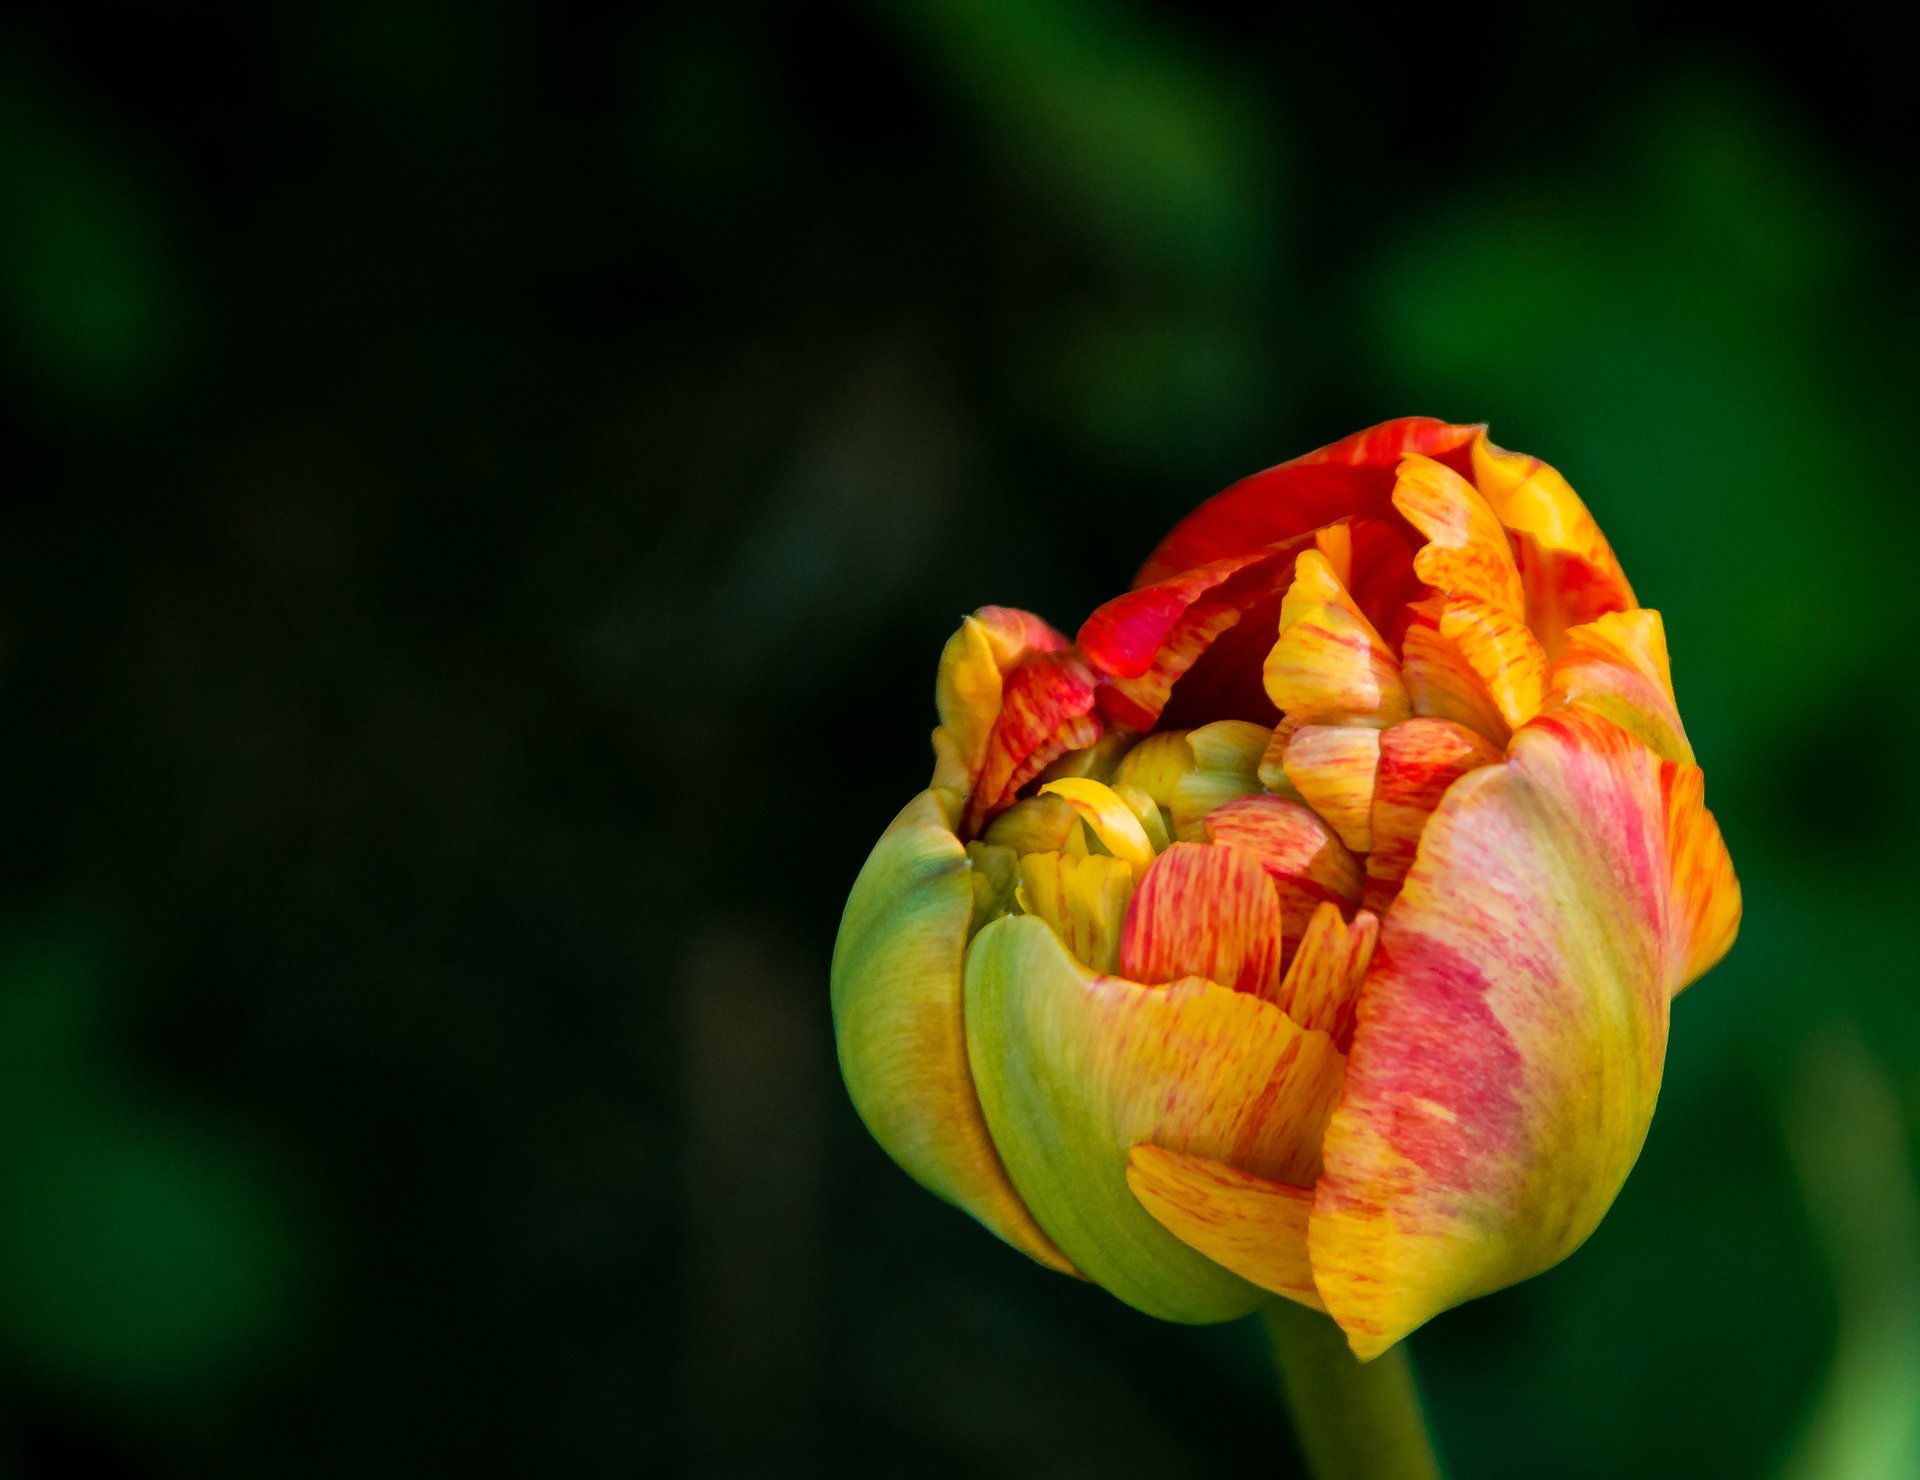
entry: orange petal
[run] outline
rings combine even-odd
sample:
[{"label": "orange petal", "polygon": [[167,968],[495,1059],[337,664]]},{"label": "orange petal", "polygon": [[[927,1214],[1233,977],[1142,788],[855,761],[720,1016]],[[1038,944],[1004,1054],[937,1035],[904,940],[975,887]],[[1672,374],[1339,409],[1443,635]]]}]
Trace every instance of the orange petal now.
[{"label": "orange petal", "polygon": [[1279,1004],[1298,1024],[1329,1033],[1343,1050],[1351,1040],[1355,1004],[1378,940],[1378,919],[1371,911],[1361,910],[1349,924],[1336,904],[1322,904],[1314,913],[1280,989]]},{"label": "orange petal", "polygon": [[1717,823],[1704,806],[1704,775],[1698,765],[1667,763],[1661,769],[1666,802],[1667,838],[1672,886],[1672,957],[1668,974],[1676,994],[1704,974],[1726,954],[1736,935],[1742,912],[1741,892]]},{"label": "orange petal", "polygon": [[1011,803],[1017,791],[1060,755],[1091,745],[1100,738],[1101,724],[1092,712],[1095,700],[1094,676],[1086,664],[1070,651],[1031,654],[1005,676],[1001,708],[988,738],[979,775],[964,820],[965,831],[975,833],[985,819]]},{"label": "orange petal", "polygon": [[1428,541],[1414,558],[1414,570],[1423,581],[1448,596],[1473,599],[1520,617],[1525,613],[1525,590],[1505,531],[1492,509],[1464,477],[1434,460],[1414,454],[1401,464],[1393,496],[1394,505]]},{"label": "orange petal", "polygon": [[1596,521],[1559,472],[1537,459],[1498,448],[1481,433],[1472,446],[1473,477],[1477,487],[1511,535],[1527,595],[1527,621],[1550,654],[1558,655],[1566,629],[1596,620],[1604,614],[1638,605],[1627,579]]},{"label": "orange petal", "polygon": [[1546,654],[1535,635],[1517,615],[1470,599],[1450,599],[1441,611],[1440,635],[1454,646],[1472,670],[1479,676],[1507,725],[1517,729],[1540,711],[1544,693]]},{"label": "orange petal", "polygon": [[1257,859],[1271,879],[1280,903],[1285,940],[1295,948],[1306,933],[1309,921],[1320,906],[1332,900],[1350,909],[1358,903],[1365,878],[1360,865],[1328,824],[1304,803],[1280,797],[1253,795],[1232,800],[1211,812],[1204,821],[1208,839]]},{"label": "orange petal", "polygon": [[1385,727],[1411,713],[1397,660],[1335,575],[1326,558],[1316,549],[1299,556],[1294,580],[1280,608],[1280,633],[1266,660],[1263,671],[1266,690],[1274,705],[1284,714],[1304,724],[1347,722]]},{"label": "orange petal", "polygon": [[1309,1238],[1318,1287],[1358,1356],[1375,1356],[1439,1310],[1538,1273],[1571,1252],[1597,1225],[1639,1154],[1660,1085],[1670,991],[1691,951],[1674,907],[1667,797],[1660,760],[1637,740],[1597,717],[1562,710],[1516,734],[1508,763],[1480,768],[1455,784],[1429,822],[1417,860],[1389,914],[1362,994],[1342,1102],[1329,1128]]},{"label": "orange petal", "polygon": [[1372,807],[1381,741],[1381,730],[1359,726],[1328,726],[1310,725],[1301,727],[1290,742],[1285,759],[1286,775],[1309,805],[1327,821],[1351,851],[1363,854],[1372,848]]},{"label": "orange petal", "polygon": [[1408,608],[1408,622],[1402,643],[1403,676],[1414,715],[1450,720],[1468,726],[1504,750],[1512,730],[1483,680],[1455,643],[1441,635],[1440,625],[1445,603],[1437,599],[1415,603]]},{"label": "orange petal", "polygon": [[1120,945],[1120,971],[1126,977],[1145,984],[1163,983],[1190,976],[1204,977],[1236,991],[1272,999],[1279,987],[1283,932],[1279,900],[1258,860],[1230,848],[1175,842],[1142,876],[1128,911]]},{"label": "orange petal", "polygon": [[963,1000],[968,1054],[985,1119],[1009,1175],[1041,1226],[1082,1271],[1140,1309],[1176,1321],[1213,1321],[1241,1316],[1258,1304],[1258,1293],[1170,1235],[1143,1209],[1126,1183],[1129,1152],[1142,1141],[1218,1160],[1264,1176],[1305,1186],[1318,1171],[1320,1137],[1338,1090],[1342,1061],[1327,1035],[1304,1031],[1270,1003],[1194,978],[1152,987],[1092,973],[1072,960],[1039,921],[1009,917],[986,926],[968,950]]},{"label": "orange petal", "polygon": [[1668,760],[1692,763],[1694,756],[1675,703],[1663,624],[1657,611],[1637,609],[1608,614],[1565,631],[1563,652],[1547,671],[1548,699],[1590,709],[1637,736]]},{"label": "orange petal", "polygon": [[1263,1178],[1209,1158],[1170,1151],[1149,1143],[1134,1147],[1128,1161],[1127,1183],[1143,1207],[1168,1231],[1211,1260],[1253,1284],[1317,1310],[1326,1309],[1314,1285],[1307,1243],[1307,1229],[1313,1194],[1309,1188]]},{"label": "orange petal", "polygon": [[1462,725],[1441,719],[1415,718],[1383,732],[1372,814],[1373,847],[1367,859],[1367,876],[1389,887],[1399,884],[1411,866],[1427,820],[1452,784],[1471,770],[1503,760],[1502,752],[1478,733]]}]

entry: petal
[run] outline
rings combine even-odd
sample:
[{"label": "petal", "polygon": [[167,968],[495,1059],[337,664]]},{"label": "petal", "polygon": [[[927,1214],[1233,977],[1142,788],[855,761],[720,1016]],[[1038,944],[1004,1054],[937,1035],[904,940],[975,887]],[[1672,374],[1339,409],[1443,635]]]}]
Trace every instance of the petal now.
[{"label": "petal", "polygon": [[1236,798],[1261,791],[1258,772],[1271,732],[1264,727],[1246,721],[1222,721],[1187,732],[1187,742],[1195,763],[1194,769],[1179,778],[1173,788],[1170,805],[1173,836],[1179,841],[1196,842],[1204,840],[1204,819],[1213,809]]},{"label": "petal", "polygon": [[1365,867],[1369,879],[1390,889],[1398,886],[1411,866],[1427,821],[1451,785],[1469,771],[1504,760],[1503,752],[1472,729],[1443,719],[1416,718],[1383,732],[1372,809],[1372,848]]},{"label": "petal", "polygon": [[1505,530],[1487,502],[1462,475],[1429,458],[1413,455],[1401,464],[1393,495],[1394,506],[1428,541],[1415,556],[1414,569],[1423,582],[1449,596],[1470,598],[1522,617],[1525,612],[1525,591]]},{"label": "petal", "polygon": [[1195,759],[1185,731],[1163,731],[1145,736],[1123,758],[1116,769],[1114,780],[1116,785],[1131,785],[1142,791],[1161,807],[1170,807],[1174,788],[1179,779],[1195,768]]},{"label": "petal", "polygon": [[1408,610],[1408,622],[1402,641],[1402,672],[1414,715],[1451,720],[1473,729],[1504,750],[1512,730],[1479,674],[1454,642],[1442,636],[1440,628],[1445,602],[1436,600],[1414,603]]},{"label": "petal", "polygon": [[1480,432],[1480,428],[1450,425],[1431,418],[1415,417],[1388,422],[1242,480],[1186,516],[1161,542],[1136,577],[1135,586],[1145,586],[1180,571],[1308,533],[1351,515],[1387,516],[1395,468],[1409,452],[1433,455],[1466,470],[1469,445]]},{"label": "petal", "polygon": [[1095,686],[1091,669],[1071,652],[1032,654],[1006,675],[1001,708],[987,742],[984,759],[965,817],[965,830],[976,833],[985,819],[1012,802],[1017,791],[1060,755],[1093,744],[1101,735],[1100,721],[1094,716]]},{"label": "petal", "polygon": [[1128,1158],[1127,1183],[1143,1207],[1169,1232],[1216,1263],[1253,1284],[1317,1310],[1326,1309],[1314,1285],[1307,1243],[1307,1229],[1313,1194],[1308,1188],[1256,1176],[1208,1158],[1169,1151],[1149,1143],[1135,1147]]},{"label": "petal", "polygon": [[995,817],[980,836],[984,842],[1009,848],[1020,854],[1036,852],[1085,851],[1084,842],[1074,846],[1081,833],[1078,815],[1062,798],[1041,795],[1019,801]]},{"label": "petal", "polygon": [[1324,555],[1312,549],[1298,557],[1295,578],[1281,607],[1279,636],[1265,662],[1263,673],[1267,695],[1283,714],[1304,724],[1344,722],[1373,724],[1382,727],[1407,717],[1410,711],[1397,660],[1338,579]]},{"label": "petal", "polygon": [[1439,635],[1454,646],[1483,683],[1507,725],[1516,729],[1538,713],[1543,700],[1547,654],[1528,626],[1513,614],[1471,599],[1449,599],[1440,616]]},{"label": "petal", "polygon": [[1279,1005],[1301,1026],[1327,1032],[1343,1050],[1351,1041],[1355,1005],[1377,943],[1378,919],[1371,911],[1360,910],[1349,924],[1335,903],[1322,904],[1314,913],[1280,990]]},{"label": "petal", "polygon": [[1075,642],[1081,653],[1103,674],[1118,678],[1137,678],[1147,673],[1155,658],[1185,614],[1204,597],[1250,563],[1271,557],[1265,548],[1255,548],[1185,570],[1153,584],[1138,587],[1097,607],[1082,625]]},{"label": "petal", "polygon": [[1071,1263],[1039,1228],[1011,1184],[990,1139],[969,1071],[961,1008],[962,961],[975,897],[967,853],[952,829],[959,799],[930,789],[909,803],[879,841],[854,885],[836,940],[831,972],[832,1007],[841,1068],[856,1110],[882,1148],[921,1185],[971,1214],[1001,1238],[1048,1266],[1073,1273]]},{"label": "petal", "polygon": [[1690,763],[1695,759],[1674,700],[1664,627],[1657,611],[1637,609],[1607,615],[1565,631],[1563,652],[1547,671],[1548,699],[1592,710],[1632,733],[1668,760]]},{"label": "petal", "polygon": [[1304,1031],[1268,1002],[1195,979],[1155,988],[1092,973],[1073,960],[1040,922],[1013,917],[983,929],[968,952],[964,998],[969,1056],[988,1125],[1009,1173],[1041,1225],[1082,1270],[1136,1308],[1166,1319],[1205,1323],[1243,1316],[1261,1300],[1260,1293],[1167,1233],[1141,1206],[1126,1184],[1128,1153],[1141,1141],[1216,1159],[1268,1177],[1305,1185],[1317,1171],[1319,1135],[1338,1091],[1342,1060],[1326,1035]]},{"label": "petal", "polygon": [[984,760],[987,740],[1002,705],[1003,676],[1030,653],[1056,651],[1066,646],[1066,639],[1041,618],[1016,608],[987,606],[965,619],[943,649],[936,677],[936,704],[941,723],[934,736],[937,761],[934,785],[964,792],[972,788]]},{"label": "petal", "polygon": [[1662,766],[1671,879],[1671,954],[1668,977],[1676,994],[1704,974],[1724,956],[1735,938],[1742,913],[1741,892],[1717,823],[1704,806],[1704,775],[1698,766],[1669,763]]},{"label": "petal", "polygon": [[1149,984],[1170,982],[1185,977],[1202,977],[1237,991],[1274,999],[1280,982],[1283,929],[1279,899],[1258,860],[1233,848],[1174,842],[1147,870],[1134,894],[1121,938],[1119,968],[1128,979]]},{"label": "petal", "polygon": [[1070,777],[1085,777],[1104,782],[1109,781],[1127,752],[1136,743],[1137,737],[1109,732],[1089,746],[1062,754],[1040,771],[1037,778],[1042,783]]},{"label": "petal", "polygon": [[1347,847],[1356,853],[1366,853],[1372,846],[1371,818],[1382,731],[1364,726],[1311,726],[1301,727],[1290,741],[1285,760],[1286,775],[1309,805],[1335,830]]},{"label": "petal", "polygon": [[1317,909],[1331,901],[1351,909],[1359,903],[1364,881],[1363,868],[1326,822],[1305,804],[1281,797],[1254,795],[1232,800],[1210,813],[1204,822],[1207,839],[1256,859],[1268,874],[1280,902],[1285,939],[1297,947]]},{"label": "petal", "polygon": [[1123,925],[1135,887],[1135,872],[1122,860],[1108,856],[1037,853],[1020,858],[1018,901],[1024,913],[1045,921],[1075,958],[1101,971],[1113,971],[1119,964]]},{"label": "petal", "polygon": [[1064,778],[1042,786],[1042,794],[1058,795],[1072,807],[1113,857],[1123,861],[1134,870],[1144,870],[1154,861],[1155,851],[1142,823],[1129,806],[1109,787],[1087,778]]},{"label": "petal", "polygon": [[1589,511],[1560,474],[1537,459],[1498,448],[1482,434],[1475,439],[1471,452],[1473,479],[1485,499],[1510,533],[1528,597],[1527,620],[1550,654],[1557,654],[1566,629],[1638,604],[1613,551]]},{"label": "petal", "polygon": [[1607,722],[1571,711],[1543,718],[1515,736],[1509,763],[1478,769],[1454,785],[1429,823],[1416,861],[1382,927],[1381,940],[1361,996],[1344,1097],[1329,1128],[1309,1239],[1319,1289],[1361,1358],[1378,1354],[1438,1311],[1540,1272],[1571,1252],[1597,1225],[1635,1161],[1655,1108],[1667,1032],[1671,934],[1666,808],[1657,756]]}]

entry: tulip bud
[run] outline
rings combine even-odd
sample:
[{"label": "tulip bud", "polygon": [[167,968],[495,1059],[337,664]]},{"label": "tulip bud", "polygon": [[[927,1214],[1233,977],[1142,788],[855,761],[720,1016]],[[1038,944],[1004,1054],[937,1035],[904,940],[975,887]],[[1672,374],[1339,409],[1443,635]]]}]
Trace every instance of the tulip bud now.
[{"label": "tulip bud", "polygon": [[1495,448],[1481,429],[1407,418],[1246,479],[1198,508],[1161,541],[1129,591],[1095,610],[1072,641],[1031,614],[991,606],[966,619],[938,663],[934,778],[884,833],[853,888],[833,958],[832,997],[842,1068],[855,1106],[880,1144],[915,1178],[1045,1265],[1092,1279],[1146,1313],[1187,1323],[1233,1319],[1278,1296],[1330,1314],[1361,1358],[1379,1354],[1438,1311],[1544,1271],[1592,1233],[1639,1155],[1659,1089],[1672,998],[1727,952],[1738,926],[1740,894],[1675,703],[1660,616],[1640,607],[1602,532],[1563,478],[1541,462]]}]

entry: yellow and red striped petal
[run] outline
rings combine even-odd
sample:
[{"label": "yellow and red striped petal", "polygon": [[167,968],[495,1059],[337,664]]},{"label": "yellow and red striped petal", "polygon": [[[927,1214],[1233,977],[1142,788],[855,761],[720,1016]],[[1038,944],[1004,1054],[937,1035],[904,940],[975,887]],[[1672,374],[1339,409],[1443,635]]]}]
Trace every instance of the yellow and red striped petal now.
[{"label": "yellow and red striped petal", "polygon": [[1131,1305],[1162,1318],[1193,1323],[1232,1319],[1254,1309],[1263,1294],[1172,1236],[1141,1206],[1126,1182],[1129,1153],[1142,1142],[1221,1161],[1272,1179],[1306,1185],[1318,1170],[1319,1138],[1338,1092],[1342,1059],[1326,1035],[1303,1030],[1270,1003],[1195,978],[1153,987],[1090,972],[1072,959],[1040,921],[1010,917],[986,926],[968,952],[964,996],[966,1040],[986,1122],[1012,1181],[1041,1226],[1079,1268]]},{"label": "yellow and red striped petal", "polygon": [[1139,879],[1120,942],[1119,971],[1133,981],[1150,984],[1170,982],[1189,976],[1203,977],[1239,992],[1274,999],[1279,989],[1283,943],[1283,925],[1279,899],[1258,859],[1229,847],[1174,842]]},{"label": "yellow and red striped petal", "polygon": [[1330,824],[1347,847],[1355,853],[1367,853],[1372,847],[1372,810],[1381,745],[1381,730],[1367,727],[1306,725],[1294,732],[1285,757],[1285,774],[1307,803]]},{"label": "yellow and red striped petal", "polygon": [[1192,1248],[1251,1283],[1316,1310],[1325,1310],[1314,1284],[1307,1243],[1307,1226],[1313,1195],[1310,1188],[1260,1177],[1211,1159],[1144,1144],[1132,1149],[1126,1179],[1137,1200],[1162,1226]]},{"label": "yellow and red striped petal", "polygon": [[1439,635],[1452,645],[1482,682],[1506,724],[1515,730],[1539,713],[1543,701],[1547,658],[1542,645],[1520,616],[1472,599],[1449,599],[1441,611]]},{"label": "yellow and red striped petal", "polygon": [[1442,719],[1416,718],[1383,732],[1372,809],[1372,849],[1365,864],[1368,880],[1393,892],[1412,865],[1425,824],[1451,785],[1471,770],[1503,760],[1503,752],[1471,728]]},{"label": "yellow and red striped petal", "polygon": [[1563,652],[1547,671],[1548,700],[1592,710],[1637,736],[1668,760],[1691,763],[1695,758],[1675,703],[1663,624],[1658,611],[1637,609],[1609,614],[1565,631]]},{"label": "yellow and red striped petal", "polygon": [[1074,1273],[1071,1263],[1041,1230],[1014,1189],[989,1136],[973,1086],[962,1024],[962,963],[974,907],[973,870],[953,827],[960,801],[951,793],[928,789],[908,804],[882,836],[853,886],[837,939],[831,969],[832,1010],[842,1072],[857,1111],[879,1144],[920,1184],[966,1211],[1007,1242],[1052,1268]]},{"label": "yellow and red striped petal", "polygon": [[967,807],[965,828],[976,833],[984,821],[1012,802],[1018,790],[1064,753],[1090,746],[1101,737],[1101,724],[1093,712],[1096,691],[1093,673],[1085,662],[1070,651],[1031,654],[1005,676],[1000,710],[988,737],[978,779]]},{"label": "yellow and red striped petal", "polygon": [[1511,535],[1528,598],[1527,621],[1550,654],[1557,655],[1567,629],[1638,604],[1625,575],[1596,521],[1562,476],[1541,460],[1495,447],[1482,432],[1470,449],[1474,483]]},{"label": "yellow and red striped petal", "polygon": [[936,770],[932,785],[965,793],[972,789],[984,760],[988,737],[1001,710],[1004,675],[1032,653],[1059,651],[1068,640],[1035,614],[1014,608],[987,606],[966,618],[944,647],[938,666],[935,689],[940,726],[935,732]]},{"label": "yellow and red striped petal", "polygon": [[1278,994],[1281,1007],[1303,1027],[1327,1032],[1344,1052],[1351,1040],[1355,1006],[1377,943],[1379,919],[1369,910],[1360,910],[1349,923],[1335,904],[1327,902],[1314,911]]},{"label": "yellow and red striped petal", "polygon": [[1418,858],[1389,914],[1362,994],[1343,1100],[1329,1128],[1309,1239],[1318,1287],[1358,1356],[1375,1356],[1438,1311],[1540,1272],[1571,1252],[1596,1227],[1639,1153],[1660,1087],[1670,991],[1695,953],[1679,913],[1663,762],[1636,739],[1596,716],[1561,710],[1516,734],[1508,763],[1480,768],[1457,782],[1428,823]]},{"label": "yellow and red striped petal", "polygon": [[1475,600],[1524,618],[1526,593],[1504,527],[1482,496],[1459,473],[1429,458],[1413,455],[1401,464],[1393,495],[1394,506],[1428,541],[1414,557],[1414,570],[1423,582],[1448,596]]},{"label": "yellow and red striped petal", "polygon": [[1436,599],[1413,603],[1407,610],[1408,621],[1402,641],[1402,672],[1415,716],[1449,720],[1467,726],[1504,750],[1512,730],[1484,680],[1455,643],[1441,635],[1444,600]]},{"label": "yellow and red striped petal", "polygon": [[1269,698],[1283,714],[1304,724],[1351,723],[1384,727],[1408,716],[1411,712],[1397,659],[1336,576],[1326,558],[1317,549],[1301,553],[1280,612],[1280,633],[1266,660],[1262,674]]},{"label": "yellow and red striped petal", "polygon": [[1088,854],[1036,853],[1019,858],[1017,899],[1024,912],[1047,923],[1075,958],[1102,972],[1111,972],[1119,967],[1122,932],[1135,886],[1135,874],[1126,862],[1114,857]]},{"label": "yellow and red striped petal", "polygon": [[1350,516],[1388,517],[1395,470],[1408,453],[1421,453],[1441,459],[1464,473],[1471,468],[1469,447],[1482,428],[1451,425],[1432,418],[1412,417],[1387,422],[1240,481],[1189,514],[1165,537],[1141,569],[1134,582],[1138,588],[1222,557],[1240,554],[1303,535]]},{"label": "yellow and red striped petal", "polygon": [[1359,903],[1364,882],[1363,868],[1327,823],[1305,804],[1283,797],[1254,795],[1231,800],[1208,815],[1204,827],[1209,840],[1255,858],[1265,870],[1278,896],[1289,955],[1299,945],[1316,910],[1332,901],[1350,910]]},{"label": "yellow and red striped petal", "polygon": [[1668,762],[1662,768],[1662,784],[1666,802],[1667,843],[1672,881],[1669,979],[1676,994],[1717,964],[1734,942],[1742,912],[1742,895],[1717,823],[1704,804],[1704,773],[1697,765]]},{"label": "yellow and red striped petal", "polygon": [[1087,778],[1063,778],[1043,785],[1042,795],[1057,795],[1072,807],[1113,857],[1123,861],[1136,871],[1144,870],[1154,861],[1155,849],[1139,816],[1111,787]]}]

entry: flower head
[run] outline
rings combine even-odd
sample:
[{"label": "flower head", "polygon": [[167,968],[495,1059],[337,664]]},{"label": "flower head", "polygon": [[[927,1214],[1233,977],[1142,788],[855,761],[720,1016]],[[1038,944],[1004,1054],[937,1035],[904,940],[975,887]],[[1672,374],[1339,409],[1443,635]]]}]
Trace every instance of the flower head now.
[{"label": "flower head", "polygon": [[1593,1232],[1640,1152],[1659,1088],[1672,998],[1726,953],[1739,922],[1739,891],[1676,706],[1660,615],[1640,607],[1600,528],[1564,480],[1542,462],[1495,448],[1481,429],[1417,418],[1388,423],[1245,480],[1196,509],[1157,546],[1129,591],[1093,611],[1072,641],[1030,613],[989,606],[964,621],[938,662],[934,777],[884,834],[853,888],[834,957],[833,1000],[842,1067],[856,1107],[882,1146],[918,1180],[1042,1263],[1095,1280],[1141,1310],[1176,1321],[1228,1320],[1276,1294],[1330,1313],[1361,1357],[1378,1354],[1438,1311],[1549,1268]]}]

